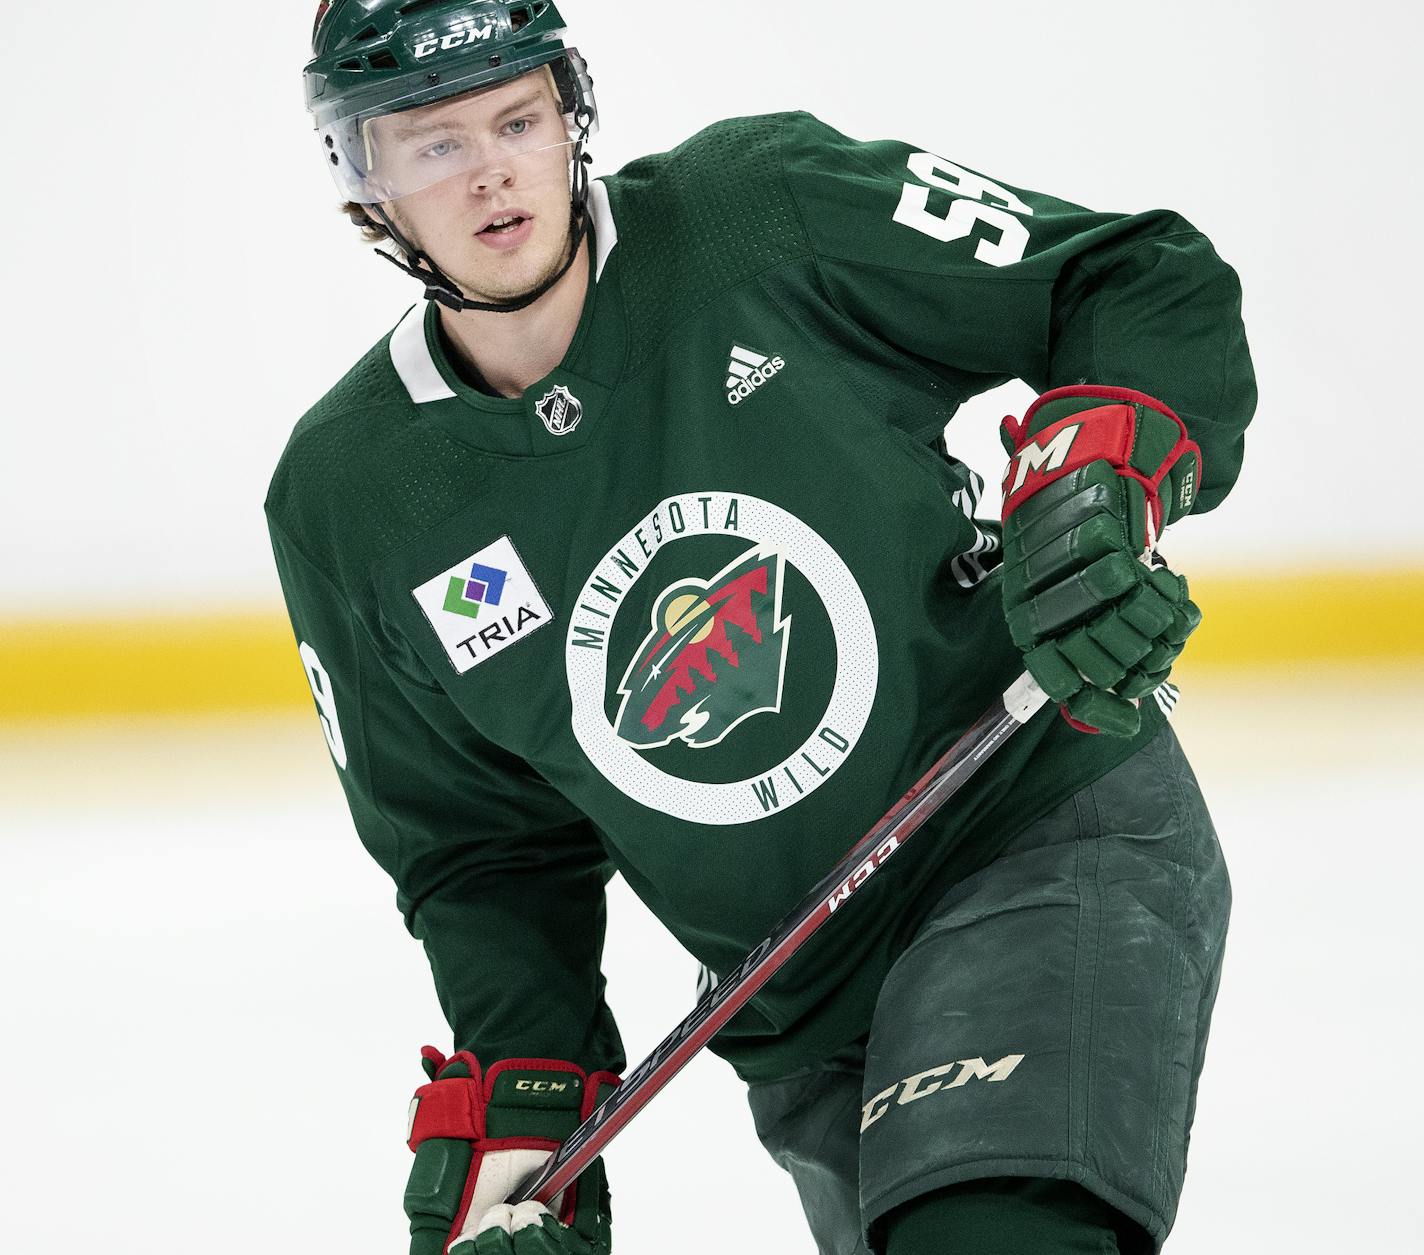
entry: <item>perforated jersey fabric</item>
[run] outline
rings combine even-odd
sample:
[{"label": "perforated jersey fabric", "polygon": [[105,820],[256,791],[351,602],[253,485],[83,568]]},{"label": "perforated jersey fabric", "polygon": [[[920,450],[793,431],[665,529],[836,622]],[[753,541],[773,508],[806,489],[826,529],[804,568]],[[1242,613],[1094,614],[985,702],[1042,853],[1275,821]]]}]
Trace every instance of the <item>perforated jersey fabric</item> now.
[{"label": "perforated jersey fabric", "polygon": [[[715,972],[729,971],[1022,670],[999,606],[994,525],[969,518],[977,493],[970,469],[946,455],[940,433],[965,398],[1016,375],[1040,387],[1085,378],[1156,394],[1180,412],[1205,452],[1207,506],[1230,490],[1255,397],[1234,275],[1204,239],[1174,214],[1108,215],[988,179],[909,143],[853,141],[803,113],[730,120],[604,179],[616,237],[564,361],[518,399],[488,397],[465,384],[446,358],[432,305],[413,309],[297,424],[266,501],[279,573],[322,725],[362,843],[392,878],[407,927],[424,944],[457,1047],[485,1059],[545,1056],[618,1071],[623,1054],[600,974],[605,880],[617,870],[696,959]],[[933,902],[994,857],[1016,830],[1134,752],[1162,723],[1153,706],[1138,738],[1085,737],[1045,716],[1016,736],[928,829],[757,995],[713,1044],[748,1079],[775,1077],[816,1060],[863,1032],[884,975]]]},{"label": "perforated jersey fabric", "polygon": [[[783,117],[751,117],[719,122],[670,153],[646,158],[626,166],[617,179],[619,204],[634,222],[647,227],[637,235],[639,246],[623,253],[621,285],[629,314],[631,350],[627,372],[637,375],[655,356],[666,331],[725,291],[810,252],[787,189],[781,165],[780,145]],[[659,222],[679,224],[677,231],[655,230]]]},{"label": "perforated jersey fabric", "polygon": [[472,489],[471,477],[478,477],[479,454],[419,417],[392,366],[386,341],[372,348],[296,427],[269,490],[268,511],[285,520],[347,588],[360,587],[363,566],[390,547],[435,524]]}]

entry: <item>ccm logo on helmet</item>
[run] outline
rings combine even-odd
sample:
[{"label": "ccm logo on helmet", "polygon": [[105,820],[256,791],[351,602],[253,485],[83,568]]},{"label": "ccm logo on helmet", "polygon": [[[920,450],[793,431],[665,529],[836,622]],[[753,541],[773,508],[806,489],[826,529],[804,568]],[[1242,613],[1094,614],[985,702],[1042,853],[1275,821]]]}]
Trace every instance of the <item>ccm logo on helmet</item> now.
[{"label": "ccm logo on helmet", "polygon": [[451,49],[491,38],[495,24],[491,21],[482,26],[472,25],[464,29],[454,31],[442,37],[423,40],[415,44],[413,52],[416,59],[422,59],[440,51]]}]

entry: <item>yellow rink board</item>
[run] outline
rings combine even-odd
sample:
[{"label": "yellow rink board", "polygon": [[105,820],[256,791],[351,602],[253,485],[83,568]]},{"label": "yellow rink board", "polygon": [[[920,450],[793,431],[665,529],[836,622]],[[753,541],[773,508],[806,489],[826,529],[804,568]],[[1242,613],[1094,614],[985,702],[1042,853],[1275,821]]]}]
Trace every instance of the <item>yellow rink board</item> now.
[{"label": "yellow rink board", "polygon": [[198,616],[0,623],[0,720],[194,712],[272,710],[312,702],[288,622],[280,611]]},{"label": "yellow rink board", "polygon": [[[279,610],[201,616],[68,620],[19,620],[0,624],[0,720],[293,709],[311,702],[289,625]],[[1192,590],[1206,617],[1178,667],[1185,675],[1228,668],[1269,668],[1307,664],[1414,662],[1424,659],[1424,568],[1367,572],[1193,576]]]}]

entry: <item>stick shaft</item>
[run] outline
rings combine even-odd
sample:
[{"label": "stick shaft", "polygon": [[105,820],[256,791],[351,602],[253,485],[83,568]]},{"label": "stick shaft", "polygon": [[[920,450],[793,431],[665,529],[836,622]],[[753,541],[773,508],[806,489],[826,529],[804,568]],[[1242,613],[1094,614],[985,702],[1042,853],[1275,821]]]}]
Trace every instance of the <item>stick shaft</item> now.
[{"label": "stick shaft", "polygon": [[763,942],[754,948],[742,963],[705,994],[694,1009],[571,1135],[538,1173],[527,1179],[509,1199],[512,1204],[534,1198],[546,1204],[574,1180],[647,1103],[716,1034],[785,963],[909,839],[1048,698],[1026,674],[1020,677],[891,808]]}]

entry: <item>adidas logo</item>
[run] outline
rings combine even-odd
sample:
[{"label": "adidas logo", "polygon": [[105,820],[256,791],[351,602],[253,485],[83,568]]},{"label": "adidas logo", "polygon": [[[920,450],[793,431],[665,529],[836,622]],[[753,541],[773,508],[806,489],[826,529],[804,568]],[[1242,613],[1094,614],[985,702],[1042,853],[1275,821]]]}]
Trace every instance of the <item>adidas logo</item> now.
[{"label": "adidas logo", "polygon": [[768,382],[785,367],[786,363],[780,356],[769,357],[735,344],[731,351],[726,383],[729,404],[736,405],[751,396],[756,389]]}]

